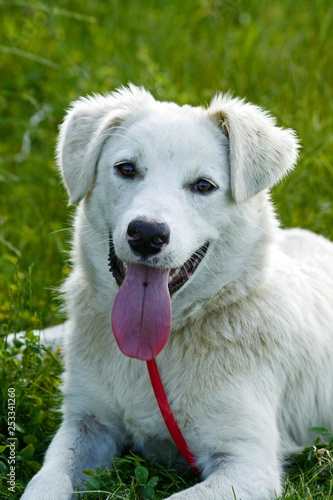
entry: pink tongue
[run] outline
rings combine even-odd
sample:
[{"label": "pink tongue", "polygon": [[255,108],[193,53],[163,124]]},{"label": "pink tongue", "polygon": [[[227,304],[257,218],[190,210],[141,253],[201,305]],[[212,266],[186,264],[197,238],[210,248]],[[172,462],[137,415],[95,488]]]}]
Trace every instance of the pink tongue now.
[{"label": "pink tongue", "polygon": [[114,303],[111,319],[113,332],[120,349],[127,356],[144,360],[152,359],[162,350],[169,337],[171,326],[171,301],[168,286],[169,271],[164,271],[141,265],[131,264],[128,268],[125,279],[121,286]]}]

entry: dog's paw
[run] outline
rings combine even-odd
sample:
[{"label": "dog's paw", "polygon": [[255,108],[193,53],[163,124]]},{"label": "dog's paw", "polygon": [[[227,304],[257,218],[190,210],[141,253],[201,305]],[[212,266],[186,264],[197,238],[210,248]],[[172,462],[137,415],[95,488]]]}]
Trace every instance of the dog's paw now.
[{"label": "dog's paw", "polygon": [[21,500],[69,500],[72,498],[73,490],[72,484],[69,476],[54,470],[50,470],[43,467],[32,479],[27,486]]},{"label": "dog's paw", "polygon": [[250,496],[246,495],[244,491],[241,495],[238,488],[238,493],[235,497],[235,490],[231,487],[223,486],[223,483],[215,482],[204,481],[198,484],[178,493],[176,493],[166,499],[169,500],[235,500],[235,498],[245,500],[263,500],[264,497],[260,496],[261,497]]},{"label": "dog's paw", "polygon": [[176,493],[169,497],[167,497],[167,500],[214,500],[218,498],[221,500],[225,498],[223,497],[211,496],[215,492],[210,488],[202,487],[202,483],[192,487],[177,493]]}]

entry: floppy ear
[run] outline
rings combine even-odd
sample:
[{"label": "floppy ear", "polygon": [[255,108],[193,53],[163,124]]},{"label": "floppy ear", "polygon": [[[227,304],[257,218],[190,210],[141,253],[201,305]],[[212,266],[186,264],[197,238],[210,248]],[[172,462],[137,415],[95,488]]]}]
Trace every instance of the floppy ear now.
[{"label": "floppy ear", "polygon": [[218,124],[229,140],[230,174],[230,180],[232,196],[237,203],[242,203],[264,189],[272,186],[284,177],[288,172],[292,170],[298,158],[299,142],[294,131],[290,129],[283,129],[277,126],[275,120],[267,112],[256,106],[239,99],[232,98],[230,94],[223,95],[217,95],[213,100],[208,110],[209,117]]},{"label": "floppy ear", "polygon": [[78,203],[88,192],[94,181],[98,159],[103,143],[110,134],[112,129],[116,127],[132,113],[137,109],[142,109],[143,105],[153,100],[153,96],[144,90],[133,85],[128,86],[106,96],[96,95],[85,98],[81,98],[72,104],[61,126],[56,150],[57,162],[65,186],[69,195],[69,204]]}]

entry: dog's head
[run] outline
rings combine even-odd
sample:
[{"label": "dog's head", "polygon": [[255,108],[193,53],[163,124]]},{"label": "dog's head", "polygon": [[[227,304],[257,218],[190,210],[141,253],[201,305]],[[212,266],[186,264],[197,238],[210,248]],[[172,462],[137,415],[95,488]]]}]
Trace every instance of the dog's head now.
[{"label": "dog's head", "polygon": [[[171,301],[178,303],[178,314],[184,313],[185,303],[195,309],[201,299],[216,292],[250,265],[254,258],[251,253],[262,236],[263,214],[266,197],[262,193],[281,179],[294,165],[297,159],[298,143],[293,131],[277,127],[273,118],[259,108],[229,96],[216,96],[207,110],[157,101],[145,90],[131,86],[113,94],[82,99],[73,104],[61,128],[57,151],[60,170],[72,204],[83,201],[85,222],[104,242],[107,234],[109,261],[114,278],[120,287],[112,312],[112,325],[119,346],[127,355],[147,359],[157,355],[168,338],[171,322]],[[96,267],[101,268],[100,254],[96,260]]]}]

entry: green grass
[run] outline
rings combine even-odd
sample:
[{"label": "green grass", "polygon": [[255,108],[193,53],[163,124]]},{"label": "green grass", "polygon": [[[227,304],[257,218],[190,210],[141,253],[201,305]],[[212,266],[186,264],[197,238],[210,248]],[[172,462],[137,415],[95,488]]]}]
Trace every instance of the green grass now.
[{"label": "green grass", "polygon": [[[0,1],[0,319],[2,333],[50,326],[63,320],[55,290],[69,271],[67,257],[71,212],[66,207],[65,196],[54,167],[53,154],[57,128],[70,101],[87,93],[108,91],[129,81],[147,87],[157,98],[174,100],[180,103],[206,104],[216,91],[231,91],[271,110],[281,125],[294,128],[302,139],[302,150],[299,164],[294,173],[274,190],[274,200],[284,226],[298,226],[310,229],[333,239],[332,181],[333,177],[333,76],[332,53],[333,5],[331,0],[263,2],[259,0],[137,0],[88,0]],[[17,499],[20,488],[37,469],[46,446],[60,419],[58,382],[62,366],[58,356],[40,347],[30,332],[23,345],[11,349],[3,340],[1,360],[1,434],[7,437],[7,388],[14,385],[17,399],[16,413],[18,445]],[[125,461],[120,461],[115,471],[88,477],[92,484],[123,499],[125,489],[130,498],[144,497],[143,489],[149,485],[158,499],[164,492],[183,488],[194,479],[177,474],[171,467],[163,468],[153,463],[147,464],[137,457],[127,457]],[[318,499],[332,497],[332,462],[330,457],[320,465],[314,451],[307,450],[291,469],[283,499]],[[8,452],[5,448],[0,469],[5,478]],[[141,485],[140,467],[148,471],[148,479]],[[5,499],[8,492],[4,482],[0,494]],[[21,363],[14,357],[19,351],[23,354]],[[90,498],[108,498],[102,494]]]}]

